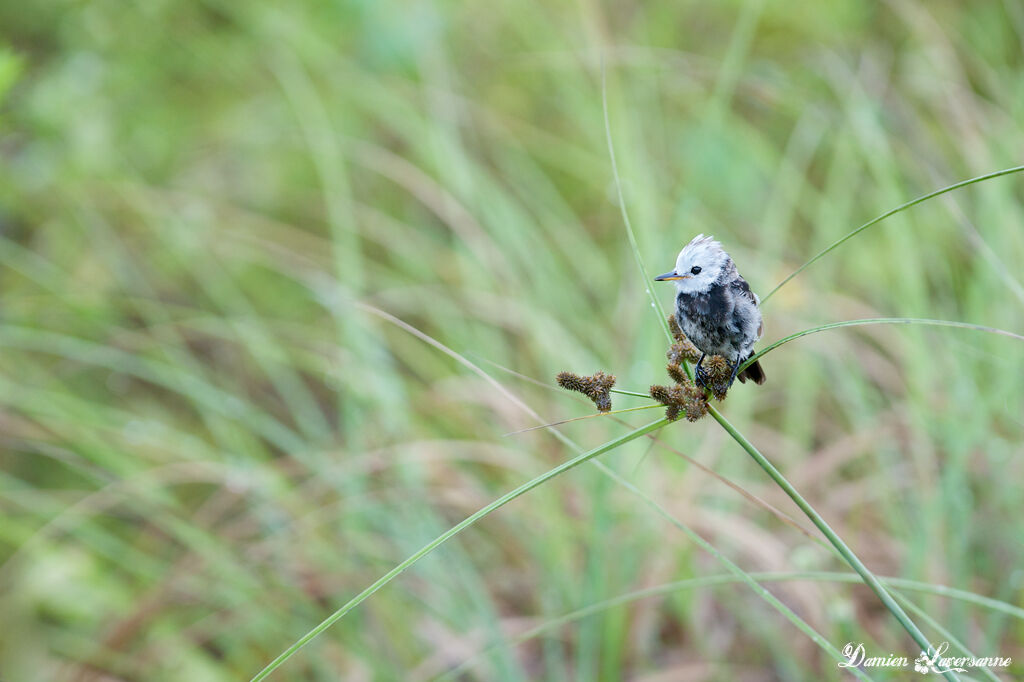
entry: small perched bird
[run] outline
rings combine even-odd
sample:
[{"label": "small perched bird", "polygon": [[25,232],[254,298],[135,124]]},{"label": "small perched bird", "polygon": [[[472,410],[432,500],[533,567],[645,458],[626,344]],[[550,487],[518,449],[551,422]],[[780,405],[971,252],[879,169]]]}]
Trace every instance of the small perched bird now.
[{"label": "small perched bird", "polygon": [[702,354],[695,367],[695,373],[698,384],[708,387],[708,376],[700,366],[706,355],[720,355],[734,365],[728,386],[738,377],[743,383],[748,378],[761,385],[766,379],[759,362],[754,362],[737,375],[738,367],[753,354],[753,346],[763,333],[763,325],[758,298],[739,274],[731,258],[712,237],[700,234],[679,252],[674,271],[656,277],[655,281],[674,281],[677,289],[675,315],[680,328]]}]

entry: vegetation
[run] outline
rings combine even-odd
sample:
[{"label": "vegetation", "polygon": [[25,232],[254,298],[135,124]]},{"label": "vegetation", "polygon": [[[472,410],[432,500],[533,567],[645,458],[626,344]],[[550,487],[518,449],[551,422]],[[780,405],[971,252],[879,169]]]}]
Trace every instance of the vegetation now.
[{"label": "vegetation", "polygon": [[[267,677],[285,680],[475,680],[848,679],[835,660],[846,642],[864,642],[869,655],[917,657],[920,648],[892,613],[901,610],[930,642],[950,641],[952,654],[1013,657],[1010,669],[969,674],[1011,679],[1024,673],[1024,546],[1021,542],[1024,416],[1023,174],[1024,14],[1014,3],[774,3],[304,3],[119,3],[0,3],[0,631],[0,680],[249,680],[311,630],[318,634]],[[664,307],[672,295],[640,274],[667,270],[680,247],[699,231],[721,240],[762,299],[766,330],[763,361],[768,383],[736,385],[707,419],[667,423],[647,387],[666,381]],[[893,597],[888,608],[748,452],[768,461]],[[556,372],[585,376],[613,372],[593,395],[613,402],[612,414],[597,415],[589,398],[556,387]],[[943,187],[1011,170],[937,195],[868,226],[779,287],[791,272],[872,219]],[[871,680],[904,679],[908,671],[864,669]],[[880,318],[909,324],[831,324]]]}]

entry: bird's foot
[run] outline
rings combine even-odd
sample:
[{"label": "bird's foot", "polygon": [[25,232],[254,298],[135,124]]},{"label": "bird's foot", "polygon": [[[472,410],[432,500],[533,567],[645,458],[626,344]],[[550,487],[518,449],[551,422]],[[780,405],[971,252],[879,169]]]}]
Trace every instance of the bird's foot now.
[{"label": "bird's foot", "polygon": [[699,366],[696,366],[694,374],[694,378],[696,385],[707,389],[712,389],[710,373],[705,369]]},{"label": "bird's foot", "polygon": [[731,387],[737,378],[738,371],[741,363],[739,358],[737,357],[733,365],[733,368],[727,385],[725,388],[726,393]]}]

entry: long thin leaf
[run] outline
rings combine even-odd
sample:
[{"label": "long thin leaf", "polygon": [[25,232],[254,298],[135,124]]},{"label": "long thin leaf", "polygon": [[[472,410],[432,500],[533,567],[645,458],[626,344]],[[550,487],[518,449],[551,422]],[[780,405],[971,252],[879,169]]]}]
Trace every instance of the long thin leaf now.
[{"label": "long thin leaf", "polygon": [[644,263],[627,211],[613,145],[609,118],[607,98],[606,70],[602,59],[602,103],[607,144],[620,208],[630,245],[643,281],[643,285],[651,301],[652,306],[658,315],[661,324],[668,340],[672,343],[672,335],[667,322],[667,318],[659,300],[651,288],[652,279],[649,275]]},{"label": "long thin leaf", "polygon": [[[922,609],[907,598],[894,592],[894,595],[905,608],[913,613],[941,636],[949,643],[956,647],[957,651],[973,659],[979,658],[968,646],[940,623],[935,620]],[[976,669],[993,682],[1000,682],[999,678],[987,667],[981,666]]]},{"label": "long thin leaf", "polygon": [[[652,597],[665,596],[686,590],[735,584],[743,580],[733,574],[719,574],[675,581],[633,591],[583,607],[539,624],[520,634],[503,641],[494,643],[436,679],[443,680],[456,678],[494,650],[502,647],[515,646],[569,623],[621,606]],[[879,576],[880,580],[891,588],[942,596],[963,601],[980,607],[999,612],[1024,620],[1024,609],[1004,602],[954,588],[900,578]],[[758,583],[804,581],[860,584],[863,580],[855,573],[846,573],[813,571],[809,572],[752,572],[747,574]]]},{"label": "long thin leaf", "polygon": [[798,268],[783,280],[761,299],[762,306],[779,289],[818,260],[861,232],[889,217],[931,199],[959,188],[987,180],[1024,171],[1024,166],[1017,166],[962,181],[919,197],[886,212],[850,232],[814,256]]},{"label": "long thin leaf", "polygon": [[289,647],[252,678],[251,682],[261,681],[313,639],[327,629],[355,607],[393,580],[400,574],[459,533],[504,505],[557,476],[585,462],[666,425],[669,420],[661,418],[571,459],[509,492],[482,508],[422,547],[342,606]]},{"label": "long thin leaf", "polygon": [[[682,531],[694,542],[724,565],[729,571],[748,586],[760,597],[785,616],[788,620],[837,661],[846,660],[837,648],[815,630],[810,625],[761,585],[748,573],[722,554],[701,536],[680,521],[648,497],[633,484],[600,462],[594,462],[598,467],[622,486],[639,495],[653,510]],[[856,668],[845,669],[860,679],[871,679],[862,671]]]},{"label": "long thin leaf", "polygon": [[867,318],[863,319],[852,320],[829,323],[797,332],[772,343],[753,355],[741,365],[740,371],[771,351],[798,338],[827,330],[845,327],[890,324],[901,324],[948,327],[964,329],[1000,335],[1024,341],[1024,335],[997,328],[955,321],[914,318]]},{"label": "long thin leaf", "polygon": [[[930,652],[934,650],[928,639],[906,613],[877,578],[822,517],[802,496],[771,462],[750,443],[715,407],[709,406],[709,412],[773,480],[797,505],[819,529],[840,555],[861,577],[866,585],[875,593],[885,606],[924,651]],[[944,673],[944,677],[952,681],[960,680],[956,673],[949,671]]]}]

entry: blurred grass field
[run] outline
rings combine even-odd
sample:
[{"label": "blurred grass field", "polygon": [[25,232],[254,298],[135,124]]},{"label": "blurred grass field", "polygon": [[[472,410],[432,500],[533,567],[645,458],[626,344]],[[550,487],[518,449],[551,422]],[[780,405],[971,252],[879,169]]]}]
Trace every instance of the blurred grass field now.
[{"label": "blurred grass field", "polygon": [[[613,371],[624,390],[664,383],[664,337],[629,249],[612,178],[601,105],[601,61],[624,196],[646,264],[661,273],[695,233],[715,234],[761,296],[819,250],[876,215],[943,185],[1020,164],[1024,156],[1024,9],[1006,2],[671,3],[365,2],[269,4],[246,1],[126,4],[104,1],[0,5],[0,681],[244,680],[380,575],[465,516],[573,454],[544,430],[505,435],[538,424],[466,364],[474,363],[551,422],[591,413],[589,402],[552,387],[556,371]],[[601,609],[517,644],[512,638],[563,615],[645,587],[722,574],[723,568],[649,508],[588,465],[547,483],[475,525],[351,612],[274,674],[280,680],[430,680],[490,648],[460,680],[844,680],[834,661],[739,583],[697,586]],[[896,326],[832,330],[792,342],[765,356],[766,386],[739,385],[721,407],[877,574],[944,585],[1024,608],[1024,345],[1013,339],[954,329]],[[867,230],[787,284],[764,307],[766,342],[821,323],[874,316],[958,320],[1024,333],[1024,173],[947,193]],[[914,644],[866,587],[800,578],[805,572],[849,570],[818,544],[679,456],[681,452],[794,517],[800,513],[712,420],[676,423],[601,459],[748,572],[788,572],[790,578],[765,585],[836,646],[864,641],[869,652],[917,657]],[[1005,610],[908,590],[905,597],[978,655],[1015,658],[1000,680],[1024,676],[1024,622]],[[620,421],[598,417],[560,427],[580,445],[591,448],[628,430]],[[622,416],[632,426],[652,420],[655,410]],[[872,669],[872,679],[905,679],[906,673]],[[650,402],[616,395],[616,408]],[[919,620],[934,642],[948,637]]]}]

